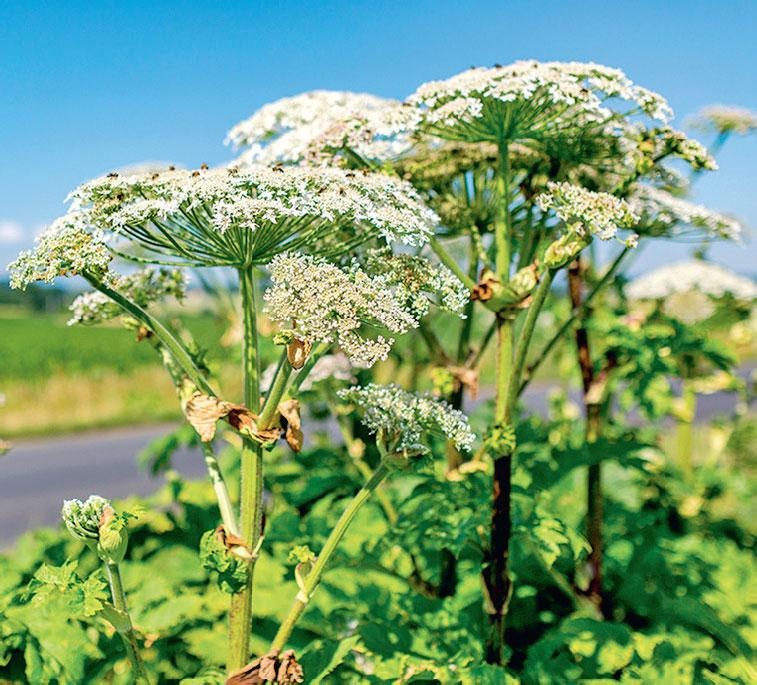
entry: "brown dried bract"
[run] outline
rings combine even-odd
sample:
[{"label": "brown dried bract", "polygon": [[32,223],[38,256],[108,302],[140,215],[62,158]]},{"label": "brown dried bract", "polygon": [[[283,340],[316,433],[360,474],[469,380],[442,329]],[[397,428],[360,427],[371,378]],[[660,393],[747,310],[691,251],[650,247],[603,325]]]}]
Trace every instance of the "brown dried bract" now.
[{"label": "brown dried bract", "polygon": [[493,298],[495,287],[499,284],[499,280],[489,272],[483,272],[476,286],[471,291],[470,299],[474,301],[478,301],[485,302]]},{"label": "brown dried bract", "polygon": [[282,418],[282,422],[285,432],[285,438],[291,449],[295,452],[301,452],[304,437],[301,428],[300,405],[296,399],[288,399],[277,407]]},{"label": "brown dried bract", "polygon": [[298,370],[303,367],[309,355],[312,348],[312,342],[301,340],[294,338],[287,347],[287,356],[289,363],[294,370]]},{"label": "brown dried bract", "polygon": [[197,432],[203,442],[209,442],[213,440],[216,430],[216,424],[218,420],[227,416],[236,407],[231,403],[196,391],[185,404],[184,412],[188,421]]},{"label": "brown dried bract", "polygon": [[215,529],[216,538],[231,552],[242,559],[249,560],[253,559],[253,553],[240,536],[226,530],[225,526],[222,524]]},{"label": "brown dried bract", "polygon": [[304,682],[304,676],[302,668],[296,660],[293,650],[288,650],[282,653],[277,648],[262,656],[257,658],[241,669],[232,674],[226,681],[226,685],[254,685],[268,683],[275,683],[281,685],[291,685]]}]

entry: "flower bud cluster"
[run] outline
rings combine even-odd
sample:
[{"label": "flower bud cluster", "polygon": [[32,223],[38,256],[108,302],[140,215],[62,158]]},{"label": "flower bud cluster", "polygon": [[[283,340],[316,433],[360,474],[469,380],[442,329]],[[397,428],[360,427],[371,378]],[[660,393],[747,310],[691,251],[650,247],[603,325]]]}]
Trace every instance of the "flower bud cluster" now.
[{"label": "flower bud cluster", "polygon": [[126,513],[117,514],[108,500],[96,495],[92,495],[84,502],[77,499],[65,501],[62,510],[62,518],[71,535],[85,542],[96,551],[101,560],[107,563],[119,563],[124,557],[128,542],[128,536],[126,524],[131,515]]},{"label": "flower bud cluster", "polygon": [[356,406],[363,416],[362,422],[371,432],[380,433],[389,446],[396,451],[427,452],[427,448],[422,445],[423,436],[428,433],[441,434],[454,443],[457,448],[469,451],[472,447],[475,437],[464,414],[430,395],[407,392],[395,384],[383,385],[370,384],[364,387],[353,387],[339,391],[338,395],[343,400]]}]

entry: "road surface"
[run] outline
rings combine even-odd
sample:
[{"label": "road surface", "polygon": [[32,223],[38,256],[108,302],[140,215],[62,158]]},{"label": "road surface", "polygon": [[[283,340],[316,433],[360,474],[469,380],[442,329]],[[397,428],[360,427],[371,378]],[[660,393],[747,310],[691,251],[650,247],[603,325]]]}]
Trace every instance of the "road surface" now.
[{"label": "road surface", "polygon": [[[165,481],[161,476],[151,477],[137,467],[135,456],[154,439],[168,432],[172,425],[127,428],[69,436],[14,442],[12,451],[0,458],[0,549],[5,549],[23,532],[35,527],[57,525],[63,499],[84,498],[93,492],[112,499],[123,498],[133,494],[147,495],[158,489]],[[184,449],[176,453],[173,468],[186,477],[205,477],[204,463],[199,452]],[[716,394],[700,398],[698,420],[705,420],[717,414],[725,414],[733,409],[734,395]],[[533,384],[523,398],[531,410],[544,412],[551,384]]]}]

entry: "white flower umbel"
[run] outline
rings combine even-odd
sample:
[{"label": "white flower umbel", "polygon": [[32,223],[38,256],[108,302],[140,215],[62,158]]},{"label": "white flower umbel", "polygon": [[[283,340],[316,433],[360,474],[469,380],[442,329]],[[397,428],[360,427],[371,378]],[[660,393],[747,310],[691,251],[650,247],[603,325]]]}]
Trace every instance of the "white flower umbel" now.
[{"label": "white flower umbel", "polygon": [[242,166],[259,163],[301,163],[315,160],[325,147],[351,147],[367,157],[381,159],[395,156],[408,147],[407,136],[400,135],[410,127],[402,118],[403,110],[412,112],[412,108],[403,108],[398,101],[377,97],[369,94],[340,91],[317,90],[282,99],[264,106],[249,118],[238,124],[229,132],[226,142],[231,143],[237,148],[247,148],[236,163]]},{"label": "white flower umbel", "polygon": [[733,218],[680,198],[667,191],[650,186],[638,184],[633,189],[628,201],[633,211],[640,215],[640,226],[653,233],[666,235],[672,237],[687,236],[720,238],[737,241],[741,238],[742,230],[741,224]]},{"label": "white flower umbel", "polygon": [[37,239],[35,248],[23,252],[7,267],[11,274],[10,283],[12,288],[24,289],[33,281],[52,282],[56,277],[90,273],[101,276],[107,272],[112,256],[102,239],[101,231],[87,231],[86,222],[80,213],[74,212],[58,219]]},{"label": "white flower umbel", "polygon": [[721,105],[712,105],[703,108],[693,117],[692,125],[701,130],[712,131],[721,134],[735,133],[741,135],[745,135],[757,130],[757,112],[741,107]]},{"label": "white flower umbel", "polygon": [[253,263],[267,263],[277,254],[294,249],[303,249],[324,254],[339,254],[362,242],[377,238],[414,245],[425,244],[437,222],[437,216],[426,207],[410,184],[383,174],[347,171],[333,168],[258,167],[243,170],[225,169],[178,171],[123,177],[114,174],[86,183],[71,194],[75,207],[93,228],[122,237],[155,255],[201,266],[248,266]]},{"label": "white flower umbel", "polygon": [[607,193],[590,191],[582,187],[567,183],[556,183],[550,182],[547,187],[549,191],[536,197],[536,202],[542,211],[552,211],[566,226],[571,231],[581,236],[595,235],[604,240],[615,238],[619,228],[627,228],[636,224],[638,218],[625,201]]},{"label": "white flower umbel", "polygon": [[269,266],[272,285],[264,295],[267,314],[274,320],[292,328],[296,337],[304,340],[337,343],[354,364],[368,366],[385,357],[394,341],[380,334],[369,338],[366,333],[377,329],[399,334],[419,325],[419,316],[426,311],[404,284],[387,274],[371,275],[354,262],[346,270],[321,258],[299,254],[284,254],[276,257]]},{"label": "white flower umbel", "polygon": [[751,279],[738,275],[722,266],[701,260],[688,260],[661,267],[646,274],[633,281],[625,291],[630,300],[661,300],[678,293],[699,292],[714,298],[719,298],[729,295],[738,300],[751,301],[757,298],[757,284]]},{"label": "white flower umbel", "polygon": [[425,394],[419,394],[407,392],[395,384],[385,385],[370,384],[364,387],[354,387],[342,390],[338,394],[341,399],[355,405],[363,416],[363,423],[373,432],[381,434],[388,444],[399,450],[428,451],[421,443],[424,434],[429,433],[441,434],[453,442],[457,448],[469,451],[472,447],[475,437],[464,414],[445,403]]},{"label": "white flower umbel", "polygon": [[[143,308],[152,303],[172,296],[178,300],[183,299],[187,281],[185,274],[178,270],[147,268],[128,275],[117,277],[110,286],[131,301]],[[92,291],[78,296],[68,308],[73,314],[67,325],[84,324],[91,325],[110,320],[123,314],[123,309],[106,295],[98,291]]]},{"label": "white flower umbel", "polygon": [[471,69],[445,80],[425,83],[407,100],[421,110],[421,127],[431,133],[447,139],[497,142],[540,139],[567,132],[579,120],[583,126],[589,122],[604,123],[616,115],[610,103],[625,103],[624,114],[641,113],[665,122],[673,113],[664,99],[659,95],[633,84],[622,71],[591,63],[576,63],[520,61],[510,65]]}]

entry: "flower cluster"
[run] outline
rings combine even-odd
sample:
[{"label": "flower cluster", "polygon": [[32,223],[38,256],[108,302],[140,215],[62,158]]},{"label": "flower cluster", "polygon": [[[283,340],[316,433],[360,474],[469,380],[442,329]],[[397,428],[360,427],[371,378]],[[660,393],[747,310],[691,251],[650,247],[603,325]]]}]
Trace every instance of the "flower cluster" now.
[{"label": "flower cluster", "polygon": [[701,260],[689,260],[664,266],[638,278],[629,285],[626,292],[631,300],[656,300],[663,299],[675,294],[696,291],[714,298],[730,295],[736,299],[748,301],[757,299],[757,284],[749,278],[740,276],[721,266]]},{"label": "flower cluster", "polygon": [[582,236],[596,235],[605,241],[615,237],[619,228],[627,228],[636,224],[638,218],[625,201],[606,193],[596,192],[568,183],[548,183],[546,192],[536,198],[537,205],[544,211],[553,210],[557,217],[563,221],[570,231]]},{"label": "flower cluster", "polygon": [[640,225],[671,236],[679,236],[692,231],[686,231],[687,226],[696,233],[703,233],[709,237],[717,237],[737,241],[741,238],[742,227],[735,219],[680,198],[667,191],[646,185],[637,184],[627,200],[633,211],[641,216]]},{"label": "flower cluster", "polygon": [[422,85],[408,100],[422,111],[422,125],[441,137],[466,140],[494,141],[541,137],[563,129],[573,121],[603,122],[612,118],[613,112],[608,106],[609,100],[623,100],[654,119],[665,121],[673,115],[662,96],[633,84],[622,71],[591,63],[575,63],[520,61],[508,66],[496,66],[492,68],[473,68],[443,81],[435,81]]},{"label": "flower cluster", "polygon": [[305,246],[315,249],[343,251],[358,242],[380,236],[387,240],[419,245],[425,242],[437,221],[435,214],[423,204],[415,190],[406,182],[378,173],[354,172],[331,168],[269,167],[258,166],[242,171],[235,169],[204,169],[193,171],[175,171],[123,177],[112,174],[84,184],[71,194],[75,208],[96,229],[121,235],[149,250],[205,265],[233,265],[268,262],[274,255],[289,249]]},{"label": "flower cluster", "polygon": [[692,124],[701,130],[714,131],[721,134],[730,133],[745,135],[757,129],[757,113],[745,108],[721,105],[713,105],[701,109],[693,119]]},{"label": "flower cluster", "polygon": [[[116,277],[111,287],[139,306],[144,307],[151,303],[172,296],[179,300],[183,299],[187,281],[185,274],[179,270],[147,268],[128,275]],[[119,306],[99,290],[78,295],[69,308],[73,315],[67,325],[84,324],[97,324],[115,318],[123,313]]]},{"label": "flower cluster", "polygon": [[7,268],[11,273],[10,284],[12,288],[24,289],[34,281],[52,282],[56,277],[89,273],[100,276],[106,273],[112,257],[99,232],[90,232],[86,230],[81,214],[71,213],[55,221],[37,240],[34,249],[22,252]]},{"label": "flower cluster", "polygon": [[[364,270],[355,260],[346,270],[321,258],[293,253],[276,256],[269,266],[272,285],[264,295],[268,315],[275,321],[291,325],[296,338],[312,342],[336,342],[355,365],[368,366],[385,357],[394,341],[381,335],[371,338],[364,334],[365,329],[383,329],[399,334],[418,326],[419,318],[429,309],[421,292],[432,285],[428,280],[414,292],[411,273],[400,276],[387,267],[388,261],[381,260],[385,272],[374,275]],[[450,285],[443,274],[437,277],[442,286],[450,289]],[[424,273],[417,265],[416,272],[429,278],[429,273]],[[448,291],[441,294],[443,298],[452,299]]]},{"label": "flower cluster", "polygon": [[434,302],[441,308],[461,315],[470,298],[470,293],[461,281],[446,266],[433,264],[425,258],[406,254],[394,254],[388,249],[369,250],[366,257],[366,270],[373,275],[385,277],[388,285],[394,288],[397,298],[405,303],[413,313],[416,319],[420,319],[428,313],[430,303]]},{"label": "flower cluster", "polygon": [[420,444],[425,433],[440,433],[453,442],[457,448],[469,451],[472,447],[475,437],[464,414],[430,395],[411,393],[394,384],[386,385],[371,384],[364,387],[353,387],[339,391],[338,395],[342,400],[354,404],[363,415],[363,422],[372,432],[380,433],[386,442],[399,452],[404,450],[424,452],[428,450]]},{"label": "flower cluster", "polygon": [[318,90],[282,99],[264,106],[249,118],[238,124],[229,132],[226,143],[248,148],[236,162],[242,166],[253,164],[294,163],[321,161],[321,152],[327,148],[339,148],[347,146],[370,158],[383,159],[395,156],[408,146],[407,137],[400,135],[409,128],[408,122],[403,119],[403,109],[412,113],[412,108],[402,108],[400,102],[360,93]]}]

